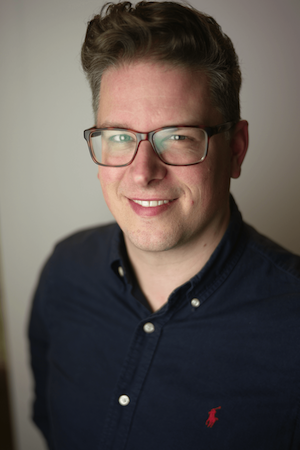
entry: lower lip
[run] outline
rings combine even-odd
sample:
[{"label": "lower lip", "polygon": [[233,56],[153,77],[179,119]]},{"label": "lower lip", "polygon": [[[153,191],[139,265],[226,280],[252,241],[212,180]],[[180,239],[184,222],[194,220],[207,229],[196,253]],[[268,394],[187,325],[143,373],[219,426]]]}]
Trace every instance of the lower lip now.
[{"label": "lower lip", "polygon": [[129,199],[129,202],[131,207],[137,215],[147,217],[152,217],[160,214],[166,211],[171,207],[172,207],[176,200],[172,200],[171,202],[157,206],[153,207],[144,207],[137,203]]}]

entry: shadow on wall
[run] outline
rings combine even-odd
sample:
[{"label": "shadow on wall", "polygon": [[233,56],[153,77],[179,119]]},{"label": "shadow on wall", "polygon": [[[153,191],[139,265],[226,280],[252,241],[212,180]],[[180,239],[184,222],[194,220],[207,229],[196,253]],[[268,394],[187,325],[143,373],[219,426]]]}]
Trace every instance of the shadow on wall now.
[{"label": "shadow on wall", "polygon": [[2,364],[0,367],[0,448],[3,450],[14,450],[13,441],[11,419],[11,415],[10,410],[8,390],[7,377],[7,373],[4,366]]},{"label": "shadow on wall", "polygon": [[[12,425],[11,416],[10,401],[8,379],[8,374],[6,361],[5,354],[5,344],[3,324],[3,319],[1,291],[1,283],[0,286],[0,450],[14,450]],[[0,274],[0,280],[1,278],[1,272]]]}]

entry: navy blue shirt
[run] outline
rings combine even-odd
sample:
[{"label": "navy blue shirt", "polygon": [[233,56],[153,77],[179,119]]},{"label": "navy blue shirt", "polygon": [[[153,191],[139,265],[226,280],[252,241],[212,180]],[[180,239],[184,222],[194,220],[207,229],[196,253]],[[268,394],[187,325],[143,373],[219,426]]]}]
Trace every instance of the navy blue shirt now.
[{"label": "navy blue shirt", "polygon": [[43,271],[33,304],[29,330],[32,364],[35,380],[34,421],[43,433],[51,450],[180,450],[184,449],[273,450],[300,449],[300,258],[284,250],[244,223],[236,206],[231,199],[231,220],[224,237],[203,269],[188,282],[175,290],[161,309],[152,313],[138,286],[128,260],[122,234],[118,226],[113,224],[79,232],[58,244]]}]

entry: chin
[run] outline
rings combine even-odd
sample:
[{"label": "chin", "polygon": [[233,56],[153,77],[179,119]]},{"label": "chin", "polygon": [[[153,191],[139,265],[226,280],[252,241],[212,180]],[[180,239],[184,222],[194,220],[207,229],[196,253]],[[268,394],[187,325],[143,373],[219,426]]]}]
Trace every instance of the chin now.
[{"label": "chin", "polygon": [[153,252],[162,252],[170,250],[178,245],[178,240],[174,236],[166,235],[167,236],[162,235],[158,235],[155,233],[143,233],[138,231],[129,233],[125,231],[124,234],[127,245],[130,245],[142,251]]}]

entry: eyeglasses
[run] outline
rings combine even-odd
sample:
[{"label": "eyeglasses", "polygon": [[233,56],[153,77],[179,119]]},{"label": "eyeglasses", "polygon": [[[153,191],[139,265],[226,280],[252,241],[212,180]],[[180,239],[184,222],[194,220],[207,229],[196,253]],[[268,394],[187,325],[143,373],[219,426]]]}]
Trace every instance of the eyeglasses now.
[{"label": "eyeglasses", "polygon": [[209,144],[209,139],[214,135],[230,130],[236,124],[233,122],[228,122],[214,127],[176,126],[160,128],[147,133],[141,133],[133,130],[120,128],[97,128],[93,127],[84,131],[84,137],[88,144],[91,157],[96,164],[109,167],[123,167],[132,163],[138,151],[139,145],[142,141],[149,141],[151,144],[156,154],[163,163],[173,166],[187,166],[200,163],[206,158]]}]

